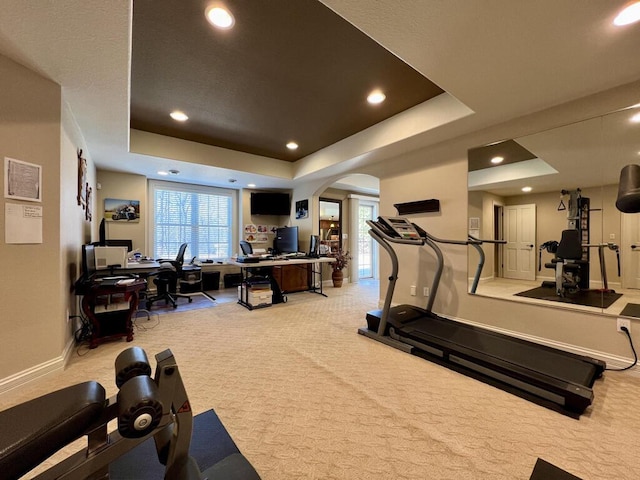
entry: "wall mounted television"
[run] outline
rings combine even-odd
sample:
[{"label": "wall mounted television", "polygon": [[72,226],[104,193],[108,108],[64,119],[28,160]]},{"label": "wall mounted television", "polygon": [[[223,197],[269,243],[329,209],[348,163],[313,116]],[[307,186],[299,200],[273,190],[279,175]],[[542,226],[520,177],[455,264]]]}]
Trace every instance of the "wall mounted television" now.
[{"label": "wall mounted television", "polygon": [[288,193],[268,192],[252,192],[250,202],[251,215],[290,215],[290,198]]},{"label": "wall mounted television", "polygon": [[298,237],[298,226],[292,227],[281,227],[276,229],[273,247],[277,255],[278,254],[297,253],[299,248]]}]

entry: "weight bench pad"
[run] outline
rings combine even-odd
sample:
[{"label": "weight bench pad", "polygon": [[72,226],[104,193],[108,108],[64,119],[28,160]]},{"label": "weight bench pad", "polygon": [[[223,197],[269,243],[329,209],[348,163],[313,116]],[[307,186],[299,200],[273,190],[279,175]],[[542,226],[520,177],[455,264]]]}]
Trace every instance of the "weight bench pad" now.
[{"label": "weight bench pad", "polygon": [[0,413],[0,470],[3,478],[19,478],[69,443],[89,432],[96,421],[100,419],[104,410],[106,397],[104,388],[98,382],[90,381],[62,389],[15,406]]}]

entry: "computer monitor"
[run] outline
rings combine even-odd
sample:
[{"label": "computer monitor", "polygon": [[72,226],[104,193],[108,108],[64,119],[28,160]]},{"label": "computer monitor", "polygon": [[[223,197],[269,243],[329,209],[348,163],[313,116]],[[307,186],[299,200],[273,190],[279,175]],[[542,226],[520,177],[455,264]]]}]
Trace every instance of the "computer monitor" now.
[{"label": "computer monitor", "polygon": [[87,245],[82,245],[82,269],[83,275],[85,279],[89,279],[96,271],[96,267],[94,245],[89,244]]},{"label": "computer monitor", "polygon": [[97,245],[102,246],[106,246],[106,222],[104,218],[103,218],[100,223],[99,230],[99,239],[97,243]]},{"label": "computer monitor", "polygon": [[276,229],[274,244],[274,249],[277,254],[297,253],[299,251],[298,240],[298,226],[292,227],[281,227]]},{"label": "computer monitor", "polygon": [[122,246],[127,247],[128,252],[134,251],[133,250],[133,242],[132,240],[120,239],[108,239],[106,240],[105,241],[105,246]]},{"label": "computer monitor", "polygon": [[310,238],[310,243],[308,255],[310,257],[318,257],[319,255],[318,251],[319,245],[319,236],[317,235],[311,235]]}]

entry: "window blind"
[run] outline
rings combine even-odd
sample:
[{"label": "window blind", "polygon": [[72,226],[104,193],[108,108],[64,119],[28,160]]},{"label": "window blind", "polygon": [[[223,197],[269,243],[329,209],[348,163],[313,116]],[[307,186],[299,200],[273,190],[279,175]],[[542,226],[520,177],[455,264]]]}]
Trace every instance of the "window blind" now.
[{"label": "window blind", "polygon": [[174,258],[181,244],[189,243],[185,259],[195,256],[199,259],[224,260],[232,256],[235,202],[235,191],[218,188],[157,181],[151,181],[150,186],[150,202],[153,212],[151,225],[152,229],[151,239],[154,258]]}]

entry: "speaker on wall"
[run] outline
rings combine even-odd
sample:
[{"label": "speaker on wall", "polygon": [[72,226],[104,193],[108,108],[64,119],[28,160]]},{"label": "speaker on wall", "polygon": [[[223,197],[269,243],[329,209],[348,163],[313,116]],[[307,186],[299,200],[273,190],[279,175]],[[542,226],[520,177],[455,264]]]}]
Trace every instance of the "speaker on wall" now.
[{"label": "speaker on wall", "polygon": [[403,215],[421,213],[427,213],[440,212],[440,203],[438,199],[431,199],[427,200],[423,200],[419,201],[409,202],[394,204],[394,206],[397,210],[399,215]]}]

